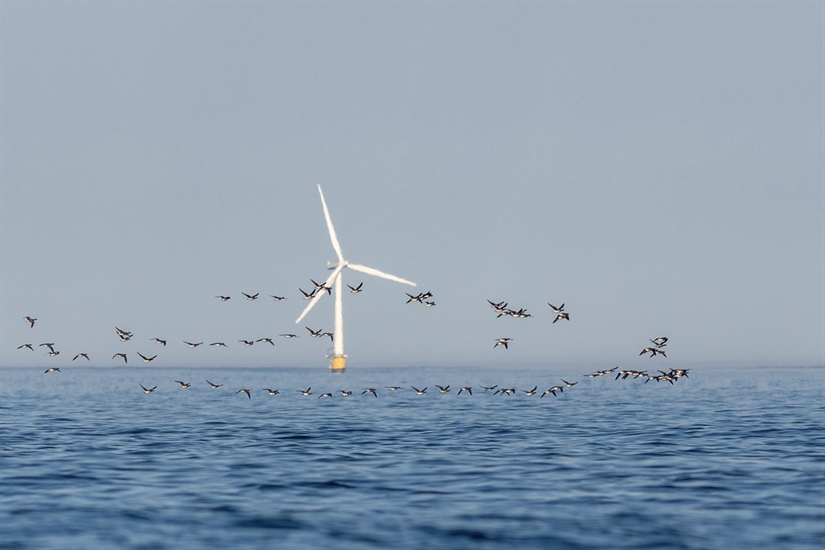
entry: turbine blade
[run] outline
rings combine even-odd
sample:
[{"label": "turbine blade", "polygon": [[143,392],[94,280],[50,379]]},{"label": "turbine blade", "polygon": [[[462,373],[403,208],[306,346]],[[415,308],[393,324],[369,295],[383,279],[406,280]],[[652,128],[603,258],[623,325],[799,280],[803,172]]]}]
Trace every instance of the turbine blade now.
[{"label": "turbine blade", "polygon": [[331,219],[320,185],[318,187],[321,199],[326,222],[332,244],[340,264],[344,261],[340,245],[334,228]]},{"label": "turbine blade", "polygon": [[[295,322],[296,324],[300,322],[312,308],[320,299],[324,295],[328,293],[323,290],[317,289],[315,295]],[[336,267],[325,282],[323,286],[329,287],[345,266],[344,263]]]},{"label": "turbine blade", "polygon": [[347,263],[346,267],[362,273],[379,277],[412,286],[417,286],[416,283],[410,281],[390,274],[385,273],[375,269],[361,265]]}]

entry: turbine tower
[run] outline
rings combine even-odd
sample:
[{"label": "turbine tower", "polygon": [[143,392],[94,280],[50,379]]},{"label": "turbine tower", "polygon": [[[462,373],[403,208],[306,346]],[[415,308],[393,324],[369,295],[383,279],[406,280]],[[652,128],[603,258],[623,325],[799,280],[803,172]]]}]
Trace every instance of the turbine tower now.
[{"label": "turbine tower", "polygon": [[[345,268],[370,275],[413,286],[417,286],[414,282],[382,272],[376,269],[346,261],[343,256],[320,185],[318,186],[325,218],[331,241],[337,257],[337,262],[328,262],[328,268],[333,270],[323,285],[334,290],[334,317],[333,340],[333,353],[330,364],[330,370],[336,372],[344,372],[346,364],[346,356],[344,352],[343,320],[342,307],[342,273]],[[316,290],[316,294],[310,301],[295,323],[299,323],[321,298],[325,293],[321,290]]]}]

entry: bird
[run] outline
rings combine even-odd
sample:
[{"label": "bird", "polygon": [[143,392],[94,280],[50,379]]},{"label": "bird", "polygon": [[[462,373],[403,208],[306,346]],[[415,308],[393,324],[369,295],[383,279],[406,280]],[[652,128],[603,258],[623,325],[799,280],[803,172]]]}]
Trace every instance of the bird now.
[{"label": "bird", "polygon": [[413,386],[410,387],[415,391],[417,395],[422,395],[426,393],[427,387],[423,388],[424,389],[419,389]]},{"label": "bird", "polygon": [[60,354],[60,352],[56,350],[52,349],[48,354],[50,356],[54,357]]},{"label": "bird", "polygon": [[319,329],[316,331],[308,327],[305,327],[310,333],[312,337],[313,337],[317,338],[322,336],[322,332],[321,334],[322,329]]},{"label": "bird", "polygon": [[495,390],[498,386],[499,385],[495,385],[490,387],[482,386],[482,388],[483,388],[485,392],[491,392]]},{"label": "bird", "polygon": [[318,399],[325,398],[330,398],[332,397],[332,393],[327,392],[322,394],[321,394]]},{"label": "bird", "polygon": [[127,341],[132,338],[133,334],[133,333],[121,329],[116,326],[116,331],[122,342],[123,341]]},{"label": "bird", "polygon": [[153,338],[153,340],[157,343],[155,344],[166,346],[167,342],[168,341],[158,338]]},{"label": "bird", "polygon": [[207,379],[206,381],[210,386],[213,389],[217,389],[223,386],[223,384],[215,384],[211,382]]},{"label": "bird", "polygon": [[187,341],[183,341],[187,346],[191,348],[195,348],[198,346],[203,344],[203,342],[196,343],[192,343]]},{"label": "bird", "polygon": [[530,390],[521,390],[522,392],[526,394],[526,396],[531,396],[535,395],[537,388],[537,386],[534,386],[534,388]]},{"label": "bird", "polygon": [[286,299],[288,299],[287,298],[283,296],[269,295],[275,301],[280,301]]},{"label": "bird", "polygon": [[275,345],[272,338],[266,337],[258,339],[257,338],[256,342],[265,342],[270,344],[273,346]]},{"label": "bird", "polygon": [[562,381],[565,385],[565,386],[569,388],[579,383],[577,382],[569,382],[562,379]]},{"label": "bird", "polygon": [[494,348],[500,346],[498,345],[503,345],[507,350],[508,348],[509,342],[512,341],[512,338],[506,337],[502,338],[498,338],[496,341],[496,345],[495,343]]},{"label": "bird", "polygon": [[342,396],[347,397],[352,395],[352,391],[344,390],[339,390]]},{"label": "bird", "polygon": [[332,288],[325,285],[325,283],[318,283],[312,279],[310,279],[311,281],[315,286],[315,290],[314,292],[325,290],[328,292],[328,296],[331,292]]},{"label": "bird", "polygon": [[283,334],[280,334],[278,335],[286,339],[299,338],[299,336],[295,334],[287,333]]},{"label": "bird", "polygon": [[223,342],[214,342],[210,344],[210,346],[219,347],[227,347],[227,345]]},{"label": "bird", "polygon": [[259,294],[260,293],[254,293],[256,294],[252,295],[242,292],[242,294],[246,297],[248,301],[253,301],[257,299]]},{"label": "bird", "polygon": [[306,300],[310,300],[314,298],[316,293],[317,288],[316,290],[315,288],[312,292],[308,293],[299,288],[299,291],[304,295],[304,299]]},{"label": "bird", "polygon": [[299,392],[303,394],[303,396],[307,396],[311,395],[311,387],[309,387],[305,390],[298,390]]},{"label": "bird", "polygon": [[569,320],[569,314],[563,311],[565,306],[563,302],[561,306],[557,307],[549,303],[548,304],[553,310],[556,315],[555,320],[554,318],[553,323],[555,323],[559,320]]},{"label": "bird", "polygon": [[58,372],[60,372],[60,368],[58,367],[52,367],[43,372],[45,373]]},{"label": "bird", "polygon": [[139,384],[143,390],[143,391],[145,394],[149,394],[153,392],[157,387],[158,386],[151,387],[153,388],[148,388],[146,387],[141,384]]},{"label": "bird", "polygon": [[397,391],[401,389],[401,387],[397,386],[391,386],[385,388],[391,391]]},{"label": "bird", "polygon": [[175,380],[175,382],[179,383],[182,389],[186,389],[190,387],[191,385],[190,383],[182,382],[184,381]]},{"label": "bird", "polygon": [[270,396],[275,396],[279,394],[281,392],[280,391],[276,389],[264,388],[265,392],[266,390]]},{"label": "bird", "polygon": [[23,318],[26,322],[30,323],[30,328],[33,328],[37,319],[30,316],[27,316]]},{"label": "bird", "polygon": [[87,358],[85,359],[90,360],[87,353],[79,353],[73,357],[72,361],[76,360],[77,358],[82,357]]},{"label": "bird", "polygon": [[540,397],[541,398],[543,398],[545,395],[552,394],[555,396],[557,396],[553,387],[549,389],[545,390]]},{"label": "bird", "polygon": [[17,349],[21,349],[25,348],[31,350],[29,351],[34,351],[32,345],[33,344],[28,343],[26,344],[19,345]]},{"label": "bird", "polygon": [[153,357],[148,357],[143,355],[139,352],[136,353],[142,358],[143,362],[148,363],[155,359],[157,356],[158,355],[151,356]]},{"label": "bird", "polygon": [[122,358],[124,361],[124,363],[128,363],[127,354],[125,353],[117,353],[111,357],[113,358],[111,359],[118,358]]},{"label": "bird", "polygon": [[356,286],[354,288],[353,286],[346,284],[349,288],[351,293],[358,293],[362,292],[362,289],[363,281]]},{"label": "bird", "polygon": [[505,394],[508,395],[512,395],[516,392],[515,388],[500,388],[494,392],[494,396],[500,393],[503,395]]},{"label": "bird", "polygon": [[325,336],[329,337],[332,342],[334,338],[334,334],[331,332],[324,332],[320,334],[321,337]]},{"label": "bird", "polygon": [[665,346],[668,339],[667,337],[659,337],[654,339],[650,339],[650,340],[657,348],[661,348]]},{"label": "bird", "polygon": [[251,398],[251,393],[249,389],[241,389],[236,392],[237,393],[245,393],[250,400]]},{"label": "bird", "polygon": [[461,393],[465,391],[472,395],[472,388],[470,387],[463,387],[458,391],[457,396],[461,394]]},{"label": "bird", "polygon": [[423,302],[424,299],[422,294],[417,294],[419,295],[414,296],[408,293],[405,293],[409,298],[406,303],[415,302]]},{"label": "bird", "polygon": [[646,353],[650,353],[650,357],[654,357],[659,354],[665,356],[663,357],[667,357],[665,352],[657,348],[653,347],[647,347],[640,352],[640,356]]},{"label": "bird", "polygon": [[248,347],[254,345],[254,341],[246,340],[240,340],[238,341],[244,343],[244,345]]},{"label": "bird", "polygon": [[444,394],[449,392],[450,390],[450,386],[448,385],[444,387],[437,384],[435,386],[439,388],[440,393]]},{"label": "bird", "polygon": [[368,393],[372,393],[377,399],[377,393],[376,389],[372,388],[368,388],[363,391],[362,390],[362,395]]},{"label": "bird", "polygon": [[425,301],[424,304],[427,307],[432,307],[436,305],[437,304],[433,301]]},{"label": "bird", "polygon": [[224,302],[230,300],[231,298],[230,296],[218,295],[219,296],[215,296],[215,298],[219,298],[220,300]]}]

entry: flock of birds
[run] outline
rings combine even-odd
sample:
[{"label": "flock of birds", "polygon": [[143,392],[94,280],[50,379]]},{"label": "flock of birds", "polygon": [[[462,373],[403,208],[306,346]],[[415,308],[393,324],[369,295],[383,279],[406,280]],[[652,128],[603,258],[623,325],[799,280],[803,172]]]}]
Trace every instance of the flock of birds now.
[{"label": "flock of birds", "polygon": [[[647,371],[629,370],[620,370],[615,379],[645,379],[645,384],[651,380],[659,382],[664,381],[672,384],[679,379],[688,375],[688,369],[672,369],[668,371],[657,370],[658,374],[650,375]],[[495,302],[488,299],[487,301],[498,317],[528,318],[533,316],[524,308],[511,308],[506,301]],[[639,355],[668,357],[663,348],[667,345],[668,337],[659,337],[649,340],[652,345],[644,348]],[[500,388],[496,386],[481,388],[495,395],[514,395],[520,392],[529,397],[537,393],[537,386],[530,390],[518,390],[514,388]],[[429,307],[435,306],[432,292],[427,291],[414,295],[407,293],[407,303],[419,303]],[[332,293],[330,287],[310,279],[314,287],[310,293],[298,288],[305,300],[311,300],[319,292]],[[579,382],[562,381],[563,385],[555,385],[543,391],[540,398],[550,395],[556,396]],[[547,303],[555,316],[553,323],[563,320],[570,321],[570,316],[562,302],[560,306]],[[241,339],[237,341],[247,347],[260,343],[275,345],[273,337],[263,337],[256,339]],[[115,331],[120,342],[129,342],[134,337],[133,333],[116,326]],[[333,333],[307,327],[306,328],[312,338],[334,337]],[[49,357],[57,357],[60,353],[53,342],[43,342],[37,346],[47,348]],[[494,348],[501,347],[508,350],[513,337],[500,337],[495,339]],[[159,356],[136,351],[137,355],[143,363],[151,363]],[[618,367],[587,374],[588,379],[612,374]],[[113,354],[112,359],[128,364],[128,355],[124,351]],[[23,318],[31,328],[35,327],[38,318],[27,316]],[[347,285],[352,293],[360,293],[363,289],[363,282],[355,286]],[[82,358],[91,361],[89,353],[81,352],[73,356],[72,361]],[[253,301],[259,299],[260,293],[249,294],[242,292],[246,300]],[[205,343],[182,340],[188,348],[195,348]],[[472,387],[467,386],[459,389],[456,395],[466,393],[472,396]],[[360,393],[378,396],[377,388],[366,388]],[[283,333],[278,335],[284,339],[300,338],[296,333]],[[155,337],[150,339],[158,345],[164,346],[168,343],[166,339]],[[251,389],[243,388],[236,391],[251,399]],[[450,393],[450,387],[435,385],[441,394]],[[17,348],[35,351],[32,343],[24,343]],[[227,347],[226,342],[216,341],[207,345],[215,347]],[[176,380],[182,389],[190,388],[192,383]],[[142,390],[149,395],[158,387],[146,387],[141,384]],[[265,388],[270,396],[276,396],[281,392],[277,389]],[[216,295],[216,299],[226,302],[232,298],[228,295]],[[411,386],[418,396],[425,394],[428,388],[419,389]],[[332,391],[319,394],[319,399],[333,397]],[[275,301],[286,300],[286,296],[268,295]],[[341,396],[348,397],[354,393],[350,390],[340,390]],[[50,367],[44,373],[60,372],[60,367]],[[299,391],[305,396],[312,395],[311,388]],[[219,389],[223,385],[207,382],[212,389]],[[401,387],[393,386],[386,389],[397,392]]]},{"label": "flock of birds", "polygon": [[[645,378],[645,384],[652,380],[659,382],[664,381],[673,384],[681,378],[688,377],[689,369],[671,369],[667,371],[658,370],[659,375],[649,375],[646,371],[628,370],[619,370],[614,380]],[[479,387],[485,392],[494,395],[505,395],[509,396],[522,394],[526,397],[531,397],[539,394],[537,385],[528,390],[493,385]],[[548,395],[557,397],[567,389],[572,388],[579,383],[561,379],[561,384],[551,386],[540,393],[539,398],[543,398]],[[356,393],[352,390],[339,390],[335,392],[326,391],[318,394],[317,399],[331,398],[337,393],[342,397],[351,397]],[[589,378],[595,378],[610,375],[617,371],[618,367],[602,370],[584,375]],[[359,395],[371,395],[377,399],[380,391],[372,386],[361,390]],[[464,393],[473,396],[473,386],[462,386],[454,395],[459,396]],[[447,394],[452,392],[450,385],[443,385],[434,384],[440,394]],[[265,391],[271,398],[279,395],[283,392],[278,389],[264,388],[260,391]],[[241,388],[233,393],[242,394],[251,400],[253,390],[246,388]],[[417,396],[427,395],[428,386],[421,388],[410,386]],[[175,380],[180,389],[190,389],[193,383],[181,380]],[[311,386],[304,389],[294,390],[306,397],[314,395]],[[150,394],[157,390],[157,385],[150,387],[139,384],[144,394]],[[210,381],[206,378],[205,382],[212,390],[217,390],[225,386]],[[391,392],[397,392],[406,389],[401,386],[386,386],[385,389]],[[47,372],[59,371],[59,368],[51,368]]]}]

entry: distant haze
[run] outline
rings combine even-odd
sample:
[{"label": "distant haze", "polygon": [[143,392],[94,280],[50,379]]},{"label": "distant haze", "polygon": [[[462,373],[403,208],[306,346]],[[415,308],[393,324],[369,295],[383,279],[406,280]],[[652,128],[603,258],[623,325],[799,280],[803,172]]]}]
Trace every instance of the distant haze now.
[{"label": "distant haze", "polygon": [[[161,366],[303,366],[325,369],[329,338],[313,339],[305,327],[332,331],[332,297],[325,297],[298,326],[293,323],[306,304],[300,293],[328,277],[326,262],[334,259],[316,186],[321,184],[346,259],[417,282],[417,289],[344,270],[345,284],[364,283],[363,292],[343,296],[348,366],[496,366],[514,368],[580,364],[593,366],[825,365],[825,4],[818,2],[547,2],[543,3],[5,2],[0,13],[0,366],[63,366],[79,351],[90,354],[73,364],[117,366],[122,351],[137,365],[140,351]],[[527,310],[530,318],[497,317],[487,299]],[[638,355],[659,336],[668,336],[667,358]],[[407,302],[406,293],[433,292],[434,308]],[[571,319],[556,322],[548,303],[565,305]],[[115,326],[135,334],[129,342],[119,341]],[[48,357],[43,342],[54,342],[61,355]],[[275,338],[246,348],[239,339]],[[509,349],[493,346],[499,337],[512,337]],[[205,343],[190,350],[182,341]]]}]

